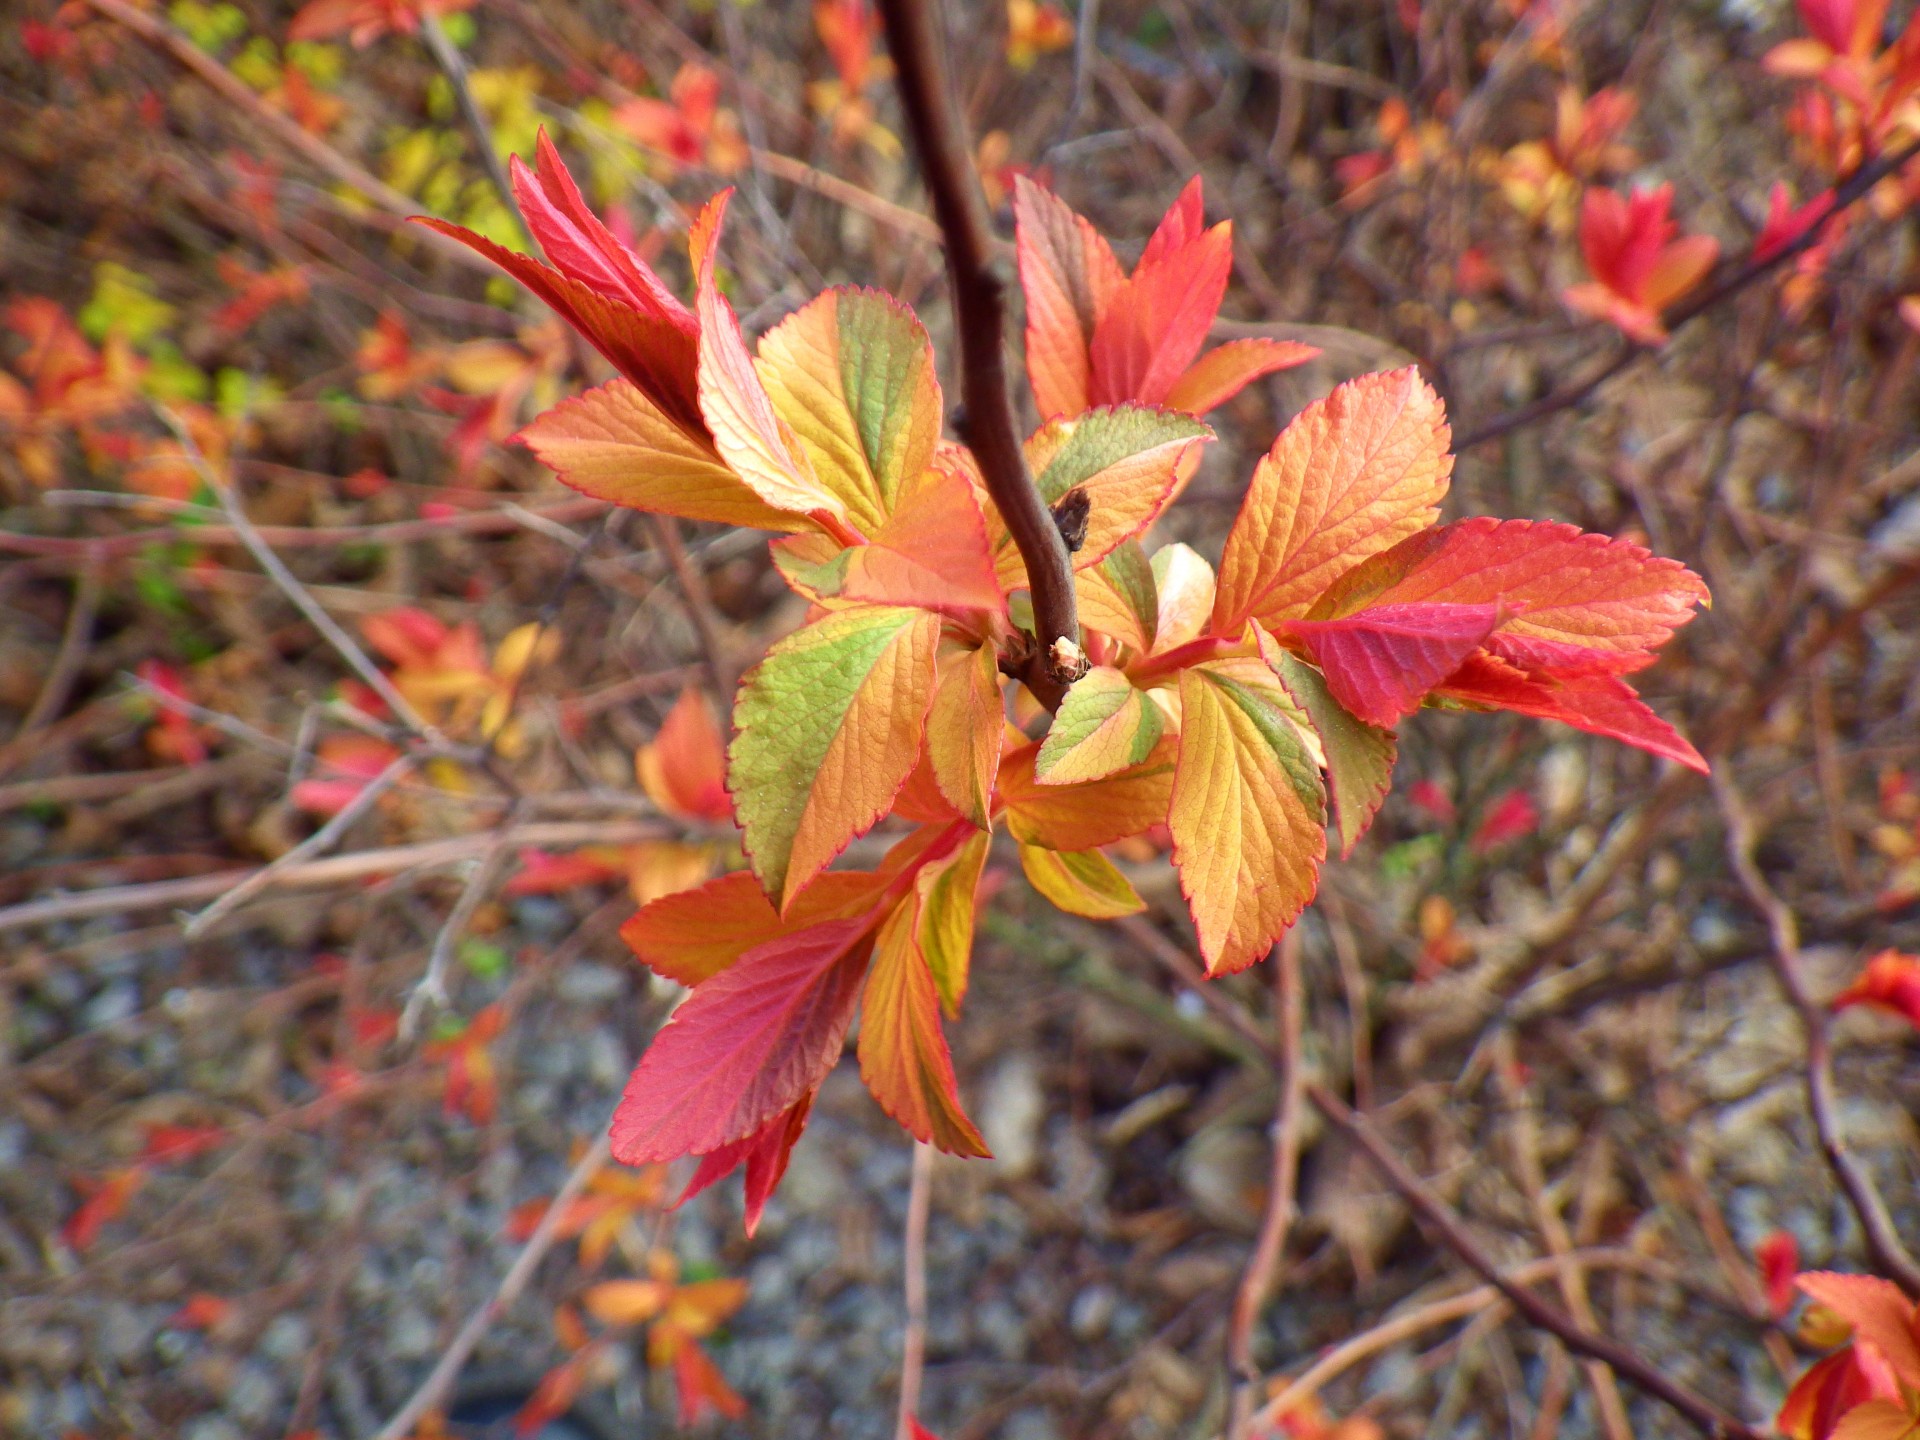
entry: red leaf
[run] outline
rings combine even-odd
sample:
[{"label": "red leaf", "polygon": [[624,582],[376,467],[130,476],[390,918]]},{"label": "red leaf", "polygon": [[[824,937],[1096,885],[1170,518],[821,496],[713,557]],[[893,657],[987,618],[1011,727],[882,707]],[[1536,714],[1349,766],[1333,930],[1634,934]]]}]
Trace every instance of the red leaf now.
[{"label": "red leaf", "polygon": [[662,320],[692,338],[699,330],[693,311],[674,296],[651,268],[613,235],[587,205],[543,126],[537,136],[536,166],[531,170],[515,155],[509,162],[513,188],[530,230],[553,266],[610,298],[622,300],[636,310]]},{"label": "red leaf", "polygon": [[218,1126],[153,1125],[147,1128],[141,1159],[146,1162],[158,1164],[182,1162],[218,1147],[228,1139],[228,1131]]},{"label": "red leaf", "polygon": [[698,1344],[688,1339],[673,1352],[673,1364],[681,1425],[690,1427],[709,1411],[727,1419],[739,1419],[747,1413],[746,1403],[728,1385],[718,1369]]},{"label": "red leaf", "polygon": [[1448,678],[1488,637],[1504,616],[1497,604],[1392,604],[1369,607],[1343,619],[1324,621],[1287,621],[1280,632],[1300,639],[1326,676],[1328,688],[1349,712],[1372,725],[1390,727],[1418,708],[1426,695]]},{"label": "red leaf", "polygon": [[784,1175],[793,1148],[807,1124],[815,1092],[810,1092],[788,1110],[774,1117],[748,1138],[731,1143],[705,1155],[683,1193],[675,1203],[676,1208],[744,1165],[744,1225],[747,1236],[752,1237],[763,1215],[766,1203]]},{"label": "red leaf", "polygon": [[1232,260],[1230,223],[1223,222],[1179,247],[1143,264],[1113,294],[1109,306],[1096,325],[1089,348],[1090,378],[1088,401],[1095,407],[1132,401],[1159,406],[1198,355],[1223,298]]},{"label": "red leaf", "polygon": [[613,1152],[622,1163],[637,1164],[708,1153],[747,1137],[811,1092],[837,1060],[854,1012],[867,959],[869,923],[864,918],[828,921],[760,945],[695,990],[645,1052],[627,1087],[612,1124]]},{"label": "red leaf", "polygon": [[1533,833],[1539,823],[1539,812],[1531,795],[1523,789],[1514,789],[1507,792],[1491,805],[1469,844],[1475,854],[1486,855],[1507,841],[1520,838]]},{"label": "red leaf", "polygon": [[1755,1248],[1754,1254],[1762,1275],[1769,1309],[1776,1320],[1783,1318],[1793,1306],[1799,1262],[1798,1243],[1789,1231],[1777,1230],[1764,1237]]},{"label": "red leaf", "polygon": [[1836,1011],[1863,1004],[1900,1016],[1920,1029],[1920,958],[1887,948],[1871,958],[1853,984],[1834,997],[1831,1007]]},{"label": "red leaf", "polygon": [[525,255],[507,249],[463,227],[437,219],[414,216],[414,221],[467,245],[524,285],[591,343],[614,367],[690,435],[705,438],[708,433],[697,402],[695,345],[693,336],[668,319],[638,310]]},{"label": "red leaf", "polygon": [[1498,645],[1514,663],[1564,674],[1572,670],[1578,650],[1580,666],[1618,670],[1641,668],[1708,597],[1704,583],[1678,562],[1654,556],[1638,545],[1558,523],[1478,517],[1416,534],[1350,571],[1312,608],[1310,619],[1337,618],[1370,606],[1395,603],[1505,604],[1509,614],[1499,629]]},{"label": "red leaf", "polygon": [[1545,675],[1530,676],[1485,653],[1473,655],[1436,693],[1444,696],[1543,719],[1556,720],[1592,734],[1615,739],[1707,774],[1708,764],[1685,738],[1652,712],[1625,681],[1616,676],[1600,675],[1561,680]]}]

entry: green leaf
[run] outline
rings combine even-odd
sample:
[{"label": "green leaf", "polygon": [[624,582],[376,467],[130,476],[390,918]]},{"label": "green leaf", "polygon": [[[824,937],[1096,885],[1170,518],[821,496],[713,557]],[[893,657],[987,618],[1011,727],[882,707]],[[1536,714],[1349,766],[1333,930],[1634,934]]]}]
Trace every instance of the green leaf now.
[{"label": "green leaf", "polygon": [[1341,857],[1347,857],[1371,823],[1389,789],[1397,750],[1395,733],[1354,718],[1333,696],[1320,672],[1279,647],[1256,621],[1254,628],[1263,654],[1293,699],[1305,710],[1322,746]]},{"label": "green leaf", "polygon": [[939,617],[925,610],[863,604],[831,613],[783,640],[744,678],[735,712],[738,734],[730,750],[728,779],[754,871],[781,909],[853,839],[886,814],[916,761],[932,693]]},{"label": "green leaf", "polygon": [[1036,778],[1043,784],[1070,784],[1099,779],[1145,761],[1165,728],[1161,709],[1117,669],[1096,666],[1072,684],[1040,749],[1035,766]]},{"label": "green leaf", "polygon": [[1035,890],[1065,912],[1095,919],[1108,919],[1138,913],[1147,908],[1130,883],[1105,855],[1096,850],[1069,852],[1022,844],[1019,851],[1023,871]]}]

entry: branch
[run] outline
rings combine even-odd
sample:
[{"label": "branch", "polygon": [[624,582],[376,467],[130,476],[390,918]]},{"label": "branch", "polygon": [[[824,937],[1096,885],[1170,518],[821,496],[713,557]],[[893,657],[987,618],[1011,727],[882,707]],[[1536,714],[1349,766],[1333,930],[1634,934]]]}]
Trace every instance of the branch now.
[{"label": "branch", "polygon": [[1048,707],[1056,709],[1065,687],[1082,669],[1073,575],[1068,551],[1026,465],[1005,367],[1005,277],[995,263],[995,248],[985,201],[946,70],[937,0],[879,0],[903,109],[945,244],[962,360],[962,393],[969,443],[980,464],[986,487],[1012,534],[1029,578],[1039,653],[1025,665],[1021,678]]},{"label": "branch", "polygon": [[[1830,209],[1800,235],[1763,258],[1751,258],[1725,271],[1720,279],[1662,315],[1662,327],[1671,332],[1712,309],[1819,243],[1833,220],[1920,154],[1920,140],[1858,168],[1834,187]],[[1607,363],[1581,381],[1454,436],[1455,454],[1509,433],[1580,403],[1607,381],[1658,348],[1627,340]]]},{"label": "branch", "polygon": [[926,1251],[934,1151],[929,1144],[915,1143],[903,1246],[905,1322],[896,1440],[913,1440],[924,1370],[927,1314]]},{"label": "branch", "polygon": [[1272,1131],[1272,1163],[1266,1203],[1260,1230],[1235,1298],[1227,1339],[1229,1384],[1234,1386],[1227,1440],[1243,1440],[1251,1434],[1255,1399],[1261,1378],[1252,1355],[1254,1327],[1271,1291],[1295,1213],[1301,1141],[1304,1071],[1301,1061],[1303,1011],[1299,962],[1299,931],[1290,931],[1276,949],[1274,982],[1280,1053],[1279,1099]]},{"label": "branch", "polygon": [[1392,1187],[1454,1254],[1496,1288],[1528,1322],[1555,1335],[1573,1351],[1603,1363],[1647,1394],[1664,1402],[1711,1440],[1762,1440],[1761,1433],[1725,1413],[1651,1366],[1637,1354],[1610,1339],[1581,1327],[1574,1319],[1510,1278],[1474,1239],[1461,1219],[1399,1157],[1376,1128],[1322,1085],[1310,1081],[1307,1092],[1314,1106],[1361,1149]]},{"label": "branch", "polygon": [[1773,970],[1805,1030],[1808,1105],[1827,1164],[1860,1223],[1868,1252],[1877,1271],[1898,1283],[1911,1298],[1920,1299],[1920,1266],[1903,1245],[1872,1179],[1847,1148],[1838,1119],[1828,1013],[1808,992],[1802,970],[1797,918],[1789,906],[1768,883],[1753,858],[1760,838],[1752,817],[1723,764],[1712,776],[1713,789],[1727,828],[1727,851],[1735,873],[1754,908],[1760,912],[1769,932]]}]

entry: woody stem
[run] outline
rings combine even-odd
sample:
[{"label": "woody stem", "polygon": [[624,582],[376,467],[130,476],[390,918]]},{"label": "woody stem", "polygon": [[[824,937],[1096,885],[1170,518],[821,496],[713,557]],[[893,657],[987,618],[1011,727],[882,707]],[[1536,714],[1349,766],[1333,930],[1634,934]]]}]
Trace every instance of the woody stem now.
[{"label": "woody stem", "polygon": [[1005,276],[996,260],[988,212],[946,66],[938,0],[878,0],[908,127],[944,240],[962,363],[962,394],[970,443],[990,494],[1008,527],[1028,572],[1039,651],[1020,677],[1049,708],[1056,708],[1074,669],[1055,654],[1057,641],[1080,642],[1069,552],[1026,465],[1005,366]]}]

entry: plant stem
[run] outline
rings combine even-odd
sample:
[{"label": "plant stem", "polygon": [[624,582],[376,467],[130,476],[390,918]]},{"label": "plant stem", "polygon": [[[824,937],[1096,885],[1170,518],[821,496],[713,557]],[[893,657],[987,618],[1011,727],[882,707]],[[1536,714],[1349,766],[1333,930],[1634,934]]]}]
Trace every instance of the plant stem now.
[{"label": "plant stem", "polygon": [[1078,669],[1079,630],[1071,564],[1067,549],[1026,465],[1005,366],[1005,277],[996,264],[987,208],[946,69],[938,0],[878,0],[908,127],[945,243],[962,364],[962,393],[970,445],[979,462],[985,483],[1019,550],[1029,579],[1039,649],[1020,677],[1049,708],[1055,708]]}]

